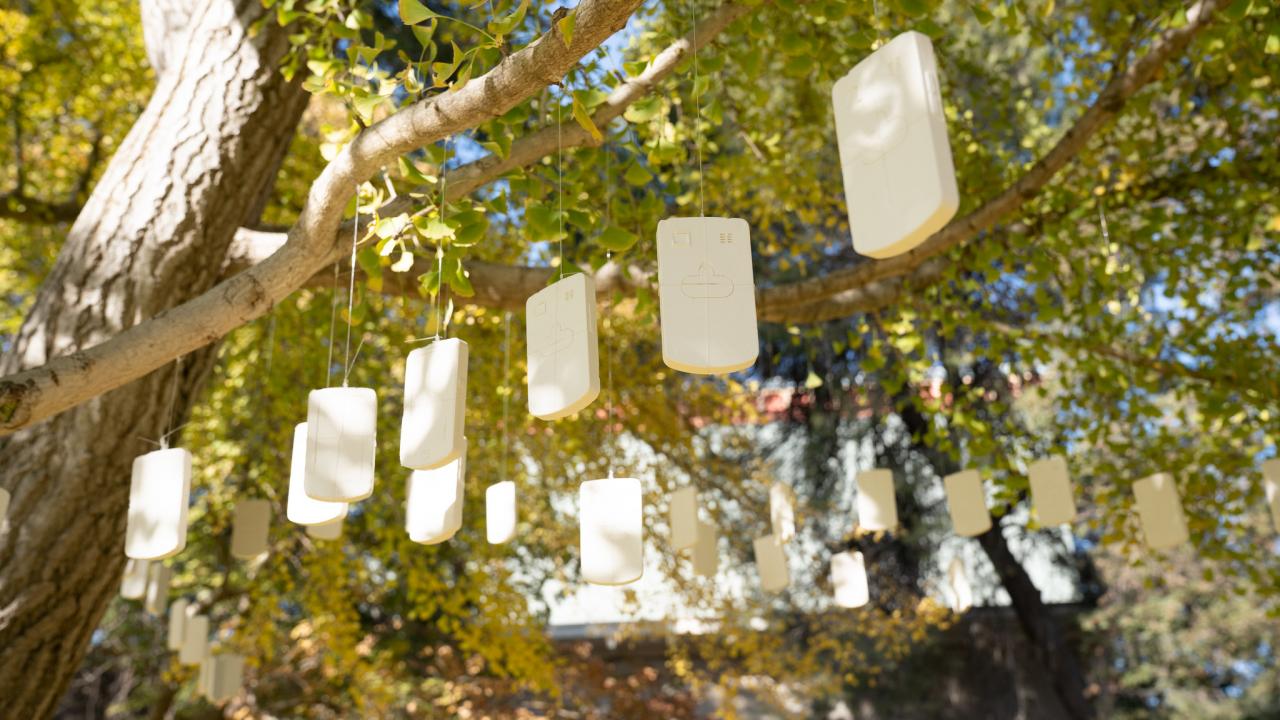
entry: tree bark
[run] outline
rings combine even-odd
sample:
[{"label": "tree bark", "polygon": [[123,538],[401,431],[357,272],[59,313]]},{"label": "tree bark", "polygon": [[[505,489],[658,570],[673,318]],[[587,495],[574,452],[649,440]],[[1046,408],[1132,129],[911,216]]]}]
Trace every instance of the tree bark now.
[{"label": "tree bark", "polygon": [[[95,345],[214,286],[236,227],[259,216],[307,99],[299,84],[285,81],[277,68],[288,47],[286,32],[269,19],[252,38],[248,27],[266,12],[258,0],[188,2],[180,34],[167,27],[145,27],[150,56],[164,58],[154,95],[114,157],[73,226],[10,351],[0,362],[0,372],[16,372]],[[143,441],[180,424],[213,362],[212,344],[182,360],[42,423],[0,440],[4,485],[14,497],[0,534],[0,717],[25,719],[49,717],[66,688],[110,599],[115,595],[124,561],[122,546],[132,459],[152,448]],[[144,23],[173,17],[175,1],[163,0],[164,12],[150,12],[144,0]]]}]

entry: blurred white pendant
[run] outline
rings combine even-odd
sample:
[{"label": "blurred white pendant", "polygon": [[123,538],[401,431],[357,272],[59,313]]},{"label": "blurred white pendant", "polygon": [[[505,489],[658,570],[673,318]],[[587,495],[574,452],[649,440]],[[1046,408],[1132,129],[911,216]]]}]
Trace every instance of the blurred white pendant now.
[{"label": "blurred white pendant", "polygon": [[233,557],[243,560],[254,561],[264,558],[268,551],[268,540],[271,511],[270,502],[264,499],[253,499],[238,501],[234,510],[231,544],[231,553]]},{"label": "blurred white pendant", "polygon": [[308,423],[296,424],[293,439],[292,458],[286,512],[287,519],[296,524],[309,526],[327,524],[342,520],[348,512],[348,504],[343,502],[330,502],[313,499],[305,493],[305,479],[307,451]]},{"label": "blurred white pendant", "polygon": [[304,486],[307,496],[317,500],[351,503],[369,497],[373,490],[376,437],[377,398],[374,390],[369,388],[332,387],[312,391],[309,396],[307,425],[308,431]]},{"label": "blurred white pendant", "polygon": [[744,219],[713,217],[664,218],[657,226],[657,244],[660,302],[660,322],[664,363],[677,371],[699,374],[731,373],[752,366],[757,358],[759,347],[749,225]]},{"label": "blurred white pendant", "polygon": [[429,345],[410,352],[406,360],[403,416],[400,439],[400,463],[406,467],[416,469],[433,469],[449,463],[463,453],[468,361],[468,345],[459,338],[439,339]]},{"label": "blurred white pendant", "polygon": [[164,615],[168,602],[168,594],[171,577],[171,571],[169,567],[160,562],[155,562],[149,567],[147,586],[144,601],[144,608],[147,613],[156,616]]},{"label": "blurred white pendant", "polygon": [[949,566],[947,576],[948,585],[953,599],[953,609],[958,613],[963,613],[973,605],[973,591],[962,561],[959,556],[955,556]]},{"label": "blurred white pendant", "polygon": [[1276,532],[1280,533],[1280,459],[1273,458],[1265,461],[1262,466],[1264,477],[1264,494]]},{"label": "blurred white pendant", "polygon": [[638,580],[643,574],[643,501],[641,484],[637,478],[608,478],[583,482],[580,487],[579,500],[580,524],[580,555],[582,575],[587,582],[602,585],[624,585]]},{"label": "blurred white pendant", "polygon": [[209,683],[209,690],[208,699],[213,703],[218,704],[231,699],[239,693],[243,686],[245,661],[242,655],[234,653],[218,653],[213,656],[212,673]]},{"label": "blurred white pendant", "polygon": [[1167,549],[1186,542],[1189,537],[1179,496],[1173,477],[1166,473],[1159,473],[1135,482],[1133,488],[1140,520],[1148,546],[1155,550]]},{"label": "blurred white pendant", "polygon": [[517,521],[517,510],[516,487],[514,481],[503,481],[489,486],[486,490],[486,531],[488,544],[504,544],[514,537]]},{"label": "blurred white pendant", "polygon": [[893,472],[887,469],[872,469],[858,473],[856,480],[858,494],[856,502],[859,525],[866,530],[875,531],[891,531],[897,528],[898,522]]},{"label": "blurred white pendant", "polygon": [[330,541],[339,539],[342,535],[345,517],[328,523],[305,526],[307,535],[315,540]]},{"label": "blurred white pendant", "polygon": [[838,145],[853,245],[857,252],[877,259],[903,254],[922,243],[954,216],[960,202],[938,82],[937,65],[930,40],[921,33],[910,31],[899,35],[863,60],[832,87]]},{"label": "blurred white pendant", "polygon": [[133,464],[125,547],[126,555],[131,558],[152,560],[167,558],[177,554],[185,547],[192,468],[191,454],[184,448],[169,448],[148,453],[136,458]]},{"label": "blurred white pendant", "polygon": [[795,496],[790,487],[779,482],[775,482],[770,489],[770,516],[772,536],[778,544],[790,542],[796,534],[794,503]]},{"label": "blurred white pendant", "polygon": [[179,598],[170,605],[169,609],[166,647],[172,651],[179,651],[184,644],[186,622],[194,613],[194,609],[185,598]]},{"label": "blurred white pendant", "polygon": [[1061,456],[1053,456],[1032,463],[1028,469],[1029,481],[1032,501],[1038,523],[1044,527],[1055,526],[1070,522],[1075,518],[1077,511],[1073,494],[1073,488],[1066,460]]},{"label": "blurred white pendant", "polygon": [[463,453],[446,465],[430,470],[416,470],[411,473],[407,485],[406,514],[406,529],[412,541],[424,544],[437,544],[452,538],[461,527],[465,492],[466,449],[464,440]]},{"label": "blurred white pendant", "polygon": [[718,536],[717,527],[710,523],[699,521],[697,525],[697,536],[695,545],[693,546],[692,559],[693,572],[697,575],[709,578],[714,578],[718,571]]},{"label": "blurred white pendant", "polygon": [[678,552],[695,546],[699,527],[698,520],[697,490],[691,486],[675,490],[671,495],[669,503],[669,518],[672,549]]},{"label": "blurred white pendant", "polygon": [[179,652],[178,661],[184,665],[196,665],[201,663],[207,651],[208,646],[209,618],[202,614],[195,614],[187,617],[183,625],[183,639]]},{"label": "blurred white pendant", "polygon": [[146,560],[130,559],[126,562],[121,582],[120,594],[122,598],[132,600],[142,599],[146,593],[149,567],[150,563]]},{"label": "blurred white pendant", "polygon": [[215,669],[215,663],[212,645],[208,646],[199,664],[196,676],[196,695],[207,700],[211,697],[210,693],[212,685],[213,676]]},{"label": "blurred white pendant", "polygon": [[0,526],[2,526],[6,518],[10,503],[11,497],[10,492],[3,488],[0,488]]},{"label": "blurred white pendant", "polygon": [[600,394],[596,318],[596,301],[594,280],[580,272],[561,279],[528,298],[526,305],[527,359],[528,373],[528,406],[531,414],[541,419],[552,420],[573,414],[589,405]]},{"label": "blurred white pendant", "polygon": [[869,589],[863,554],[859,552],[849,551],[833,556],[831,563],[831,579],[834,590],[834,600],[836,605],[847,608],[859,608],[869,603]]},{"label": "blurred white pendant", "polygon": [[955,534],[965,537],[974,537],[987,531],[993,526],[986,504],[985,493],[979,472],[975,470],[966,470],[945,477],[944,481],[950,514]]},{"label": "blurred white pendant", "polygon": [[787,557],[782,545],[773,534],[757,538],[753,542],[754,555],[762,586],[765,591],[773,593],[780,592],[788,587],[790,579]]}]

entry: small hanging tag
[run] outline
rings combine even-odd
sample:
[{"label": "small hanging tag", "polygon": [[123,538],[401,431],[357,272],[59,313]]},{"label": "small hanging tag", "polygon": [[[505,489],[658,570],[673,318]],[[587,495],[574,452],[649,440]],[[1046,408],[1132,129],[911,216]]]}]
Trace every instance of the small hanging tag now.
[{"label": "small hanging tag", "polygon": [[252,499],[239,501],[235,507],[233,519],[233,528],[231,540],[231,553],[233,557],[248,561],[259,561],[267,556],[271,510],[269,501],[262,499]]},{"label": "small hanging tag", "polygon": [[608,478],[583,482],[579,494],[580,532],[580,556],[582,576],[587,582],[602,585],[624,585],[637,581],[643,575],[643,501],[640,480],[632,478]]},{"label": "small hanging tag", "polygon": [[154,616],[164,615],[168,601],[168,594],[171,576],[171,569],[161,562],[154,562],[149,566],[147,586],[144,602],[144,608],[147,613]]},{"label": "small hanging tag", "polygon": [[181,447],[150,452],[136,458],[133,463],[125,546],[126,554],[130,558],[152,560],[167,558],[177,554],[185,547],[188,518],[192,460],[189,452]]},{"label": "small hanging tag", "polygon": [[450,463],[435,469],[413,471],[408,479],[406,503],[406,529],[411,540],[423,544],[437,544],[451,539],[462,526],[465,494],[466,444],[464,437],[463,452]]},{"label": "small hanging tag", "polygon": [[664,363],[675,370],[697,374],[724,374],[752,367],[758,355],[759,346],[749,225],[741,218],[703,217],[665,218],[657,226],[660,320]]},{"label": "small hanging tag", "polygon": [[718,534],[717,527],[710,523],[698,521],[696,542],[693,547],[692,560],[693,572],[697,575],[708,578],[714,578],[718,571]]},{"label": "small hanging tag", "polygon": [[130,600],[142,599],[146,593],[150,561],[135,559],[129,559],[126,563],[121,582],[120,594],[122,598]]},{"label": "small hanging tag", "polygon": [[859,608],[869,603],[869,589],[863,554],[859,552],[849,551],[833,556],[831,563],[831,579],[834,590],[834,601],[837,606],[848,608]]},{"label": "small hanging tag", "polygon": [[348,504],[343,502],[330,502],[313,499],[305,493],[305,479],[307,451],[308,424],[304,422],[296,425],[293,437],[292,458],[286,512],[287,519],[293,523],[306,526],[327,524],[342,520],[348,512]]},{"label": "small hanging tag", "polygon": [[1266,461],[1262,464],[1262,468],[1264,476],[1264,496],[1270,511],[1274,529],[1280,534],[1280,459],[1273,458]]},{"label": "small hanging tag", "polygon": [[208,650],[209,618],[202,614],[193,614],[186,619],[183,629],[183,641],[179,651],[178,659],[181,664],[191,666],[200,664]]},{"label": "small hanging tag", "polygon": [[855,480],[858,492],[856,502],[859,525],[868,531],[891,531],[897,529],[898,521],[893,472],[887,469],[871,469],[859,473]]},{"label": "small hanging tag", "polygon": [[504,544],[514,537],[517,521],[517,508],[516,487],[514,481],[503,481],[489,486],[486,490],[486,532],[488,544]]},{"label": "small hanging tag", "polygon": [[313,499],[331,502],[354,502],[370,497],[373,488],[376,445],[377,400],[375,391],[369,388],[331,387],[310,392],[308,403],[308,419],[307,458],[304,481],[305,494]]},{"label": "small hanging tag", "polygon": [[1028,473],[1032,502],[1038,523],[1045,528],[1071,522],[1075,518],[1077,511],[1073,494],[1073,488],[1066,460],[1061,456],[1054,456],[1033,462],[1028,469]]},{"label": "small hanging tag", "polygon": [[841,168],[854,250],[874,258],[887,258],[912,250],[952,219],[959,206],[958,191],[938,82],[937,66],[930,38],[918,32],[911,31],[901,34],[874,52],[833,85],[832,95]]},{"label": "small hanging tag", "polygon": [[691,486],[675,490],[671,495],[669,503],[669,517],[672,549],[678,552],[695,546],[699,527],[698,520],[698,505],[697,490]]},{"label": "small hanging tag", "polygon": [[166,647],[171,651],[179,651],[183,646],[185,635],[185,624],[189,617],[194,614],[194,609],[185,598],[179,598],[170,605],[169,610]]},{"label": "small hanging tag", "polygon": [[307,535],[315,540],[324,541],[331,541],[340,539],[342,535],[345,517],[326,523],[305,526]]},{"label": "small hanging tag", "polygon": [[780,544],[788,543],[795,537],[796,531],[794,504],[794,494],[790,487],[780,482],[774,482],[770,489],[770,518],[773,538]]},{"label": "small hanging tag", "polygon": [[773,534],[754,539],[753,544],[754,554],[758,572],[760,576],[762,588],[767,592],[773,593],[780,592],[788,587],[790,578],[787,558],[783,546]]},{"label": "small hanging tag", "polygon": [[944,477],[944,482],[950,515],[955,533],[963,537],[974,537],[991,529],[992,521],[986,505],[985,493],[980,473],[975,470],[967,470]]},{"label": "small hanging tag", "polygon": [[1168,549],[1186,542],[1189,538],[1182,506],[1173,476],[1166,473],[1159,473],[1134,482],[1133,489],[1140,521],[1149,547],[1157,550]]},{"label": "small hanging tag", "polygon": [[552,420],[571,415],[591,404],[600,393],[597,335],[595,283],[588,275],[578,273],[559,280],[528,298],[526,305],[527,357],[528,371],[528,406],[531,414],[541,419]]},{"label": "small hanging tag", "polygon": [[433,469],[449,463],[463,453],[468,361],[468,345],[458,338],[447,338],[410,352],[406,360],[403,416],[400,439],[400,461],[403,466],[415,469]]}]

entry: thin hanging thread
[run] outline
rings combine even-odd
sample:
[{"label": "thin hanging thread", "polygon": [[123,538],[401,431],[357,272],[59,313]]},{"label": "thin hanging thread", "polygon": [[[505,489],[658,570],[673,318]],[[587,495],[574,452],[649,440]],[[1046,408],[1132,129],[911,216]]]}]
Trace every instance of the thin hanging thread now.
[{"label": "thin hanging thread", "polygon": [[[437,341],[443,337],[447,337],[447,329],[444,324],[444,296],[445,282],[443,276],[443,266],[444,254],[443,241],[436,247],[437,263],[436,323],[434,337]],[[440,197],[438,203],[438,213],[441,223],[445,222],[446,210],[447,167],[452,136],[445,141],[444,150],[445,154],[441,166],[441,184]]]},{"label": "thin hanging thread", "polygon": [[699,84],[698,35],[699,16],[696,9],[696,4],[695,0],[690,0],[687,7],[692,20],[693,45],[693,76],[694,80],[692,92],[695,104],[695,115],[693,120],[695,132],[695,143],[698,173],[700,216],[705,216],[705,202],[703,164],[701,124],[701,112]]},{"label": "thin hanging thread", "polygon": [[510,440],[509,417],[509,405],[511,390],[510,381],[510,337],[511,311],[506,311],[504,318],[504,341],[503,394],[502,426],[503,432],[502,463],[500,479],[506,482],[508,474]]},{"label": "thin hanging thread", "polygon": [[[606,391],[606,431],[612,447],[609,453],[609,478],[613,478],[614,450],[616,450],[616,439],[614,425],[613,400],[612,359],[611,336],[606,338],[605,347],[606,370],[607,374]],[[611,172],[611,153],[606,146],[605,151],[605,186],[606,192],[605,227],[611,226],[611,208],[613,189],[613,178]],[[612,331],[612,293],[610,293],[606,308],[607,327]],[[611,250],[606,250],[606,264],[611,263],[612,255]]]},{"label": "thin hanging thread", "polygon": [[[1137,392],[1134,373],[1134,358],[1130,357],[1125,361],[1126,369],[1128,410],[1131,417],[1130,426],[1131,430],[1130,435],[1131,446],[1136,449],[1139,431],[1138,418],[1135,407]],[[1100,228],[1106,254],[1110,256],[1112,252],[1112,245],[1110,241],[1109,229],[1105,212],[1105,188],[1104,193],[1098,197],[1098,208]],[[1130,352],[1136,352],[1136,342],[1129,343]],[[1123,284],[1121,290],[1123,294]]]},{"label": "thin hanging thread", "polygon": [[353,221],[353,238],[351,252],[348,308],[347,329],[344,356],[344,369],[343,386],[347,387],[351,366],[350,344],[353,319],[354,283],[356,264],[357,247],[359,235],[359,212],[360,208],[359,193],[360,187],[358,182],[355,188],[355,213]]},{"label": "thin hanging thread", "polygon": [[334,334],[336,323],[336,315],[338,304],[338,264],[336,261],[333,266],[333,282],[331,294],[332,298],[331,305],[331,321],[329,330],[328,347],[328,354],[326,364],[326,374],[325,387],[331,387],[331,381],[333,362],[333,356]]},{"label": "thin hanging thread", "polygon": [[171,385],[169,401],[165,416],[165,432],[160,439],[160,445],[161,449],[168,449],[168,437],[179,429],[173,427],[173,415],[176,404],[176,397],[181,375],[182,362],[183,356],[179,356],[175,361],[174,379]]},{"label": "thin hanging thread", "polygon": [[559,280],[564,278],[564,262],[563,249],[564,227],[563,154],[561,119],[562,109],[562,102],[557,100],[556,118],[557,140],[557,176],[559,233],[557,239],[558,251]]}]

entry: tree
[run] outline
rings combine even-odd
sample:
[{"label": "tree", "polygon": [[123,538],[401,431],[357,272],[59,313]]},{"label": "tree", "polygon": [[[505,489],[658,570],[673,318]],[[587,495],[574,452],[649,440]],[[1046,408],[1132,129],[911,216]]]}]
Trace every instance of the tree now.
[{"label": "tree", "polygon": [[[1095,411],[1137,372],[1151,399],[1186,392],[1198,400],[1194,424],[1209,428],[1241,411],[1264,424],[1273,382],[1260,373],[1268,348],[1257,337],[1181,336],[1177,350],[1128,344],[1125,336],[1161,329],[1123,287],[1177,287],[1160,264],[1172,233],[1203,239],[1172,266],[1194,277],[1209,277],[1271,257],[1254,224],[1233,224],[1230,237],[1208,230],[1238,198],[1256,197],[1263,227],[1274,210],[1262,194],[1277,165],[1264,139],[1272,119],[1259,109],[1266,51],[1247,41],[1270,22],[1260,10],[1232,7],[1233,23],[1214,23],[1224,2],[1123,13],[1103,3],[1079,3],[1085,29],[1021,6],[975,9],[895,7],[888,19],[840,3],[800,8],[729,4],[707,11],[696,32],[670,40],[691,21],[675,6],[645,16],[650,28],[633,39],[633,65],[616,68],[589,54],[627,22],[640,3],[627,0],[585,0],[574,12],[547,15],[504,4],[491,15],[453,20],[417,3],[403,3],[398,21],[374,6],[217,3],[208,8],[144,2],[141,20],[157,88],[97,182],[72,183],[71,201],[38,202],[19,171],[6,216],[27,226],[76,219],[0,365],[0,445],[14,502],[0,542],[0,690],[17,717],[49,714],[113,593],[119,573],[127,468],[143,447],[134,436],[158,437],[185,422],[214,369],[217,340],[263,315],[300,289],[333,283],[328,267],[348,254],[352,233],[367,240],[359,255],[362,298],[347,319],[361,323],[377,292],[402,296],[418,290],[482,310],[517,307],[550,273],[524,262],[551,259],[546,242],[569,245],[564,259],[595,271],[603,299],[634,293],[637,328],[655,316],[647,284],[653,260],[638,253],[609,261],[671,208],[690,208],[695,175],[686,159],[705,139],[712,206],[749,215],[759,251],[761,320],[797,327],[796,339],[833,331],[828,321],[858,316],[854,330],[823,345],[875,371],[896,355],[889,382],[918,386],[930,358],[917,340],[934,331],[967,349],[1059,368],[1092,381],[1062,394]],[[960,217],[912,254],[873,263],[827,249],[844,231],[830,163],[792,162],[830,149],[825,103],[808,82],[814,71],[833,77],[870,49],[875,28],[911,23],[947,41],[953,141],[967,201]],[[259,223],[302,113],[307,91],[342,102],[348,111],[323,150],[328,156],[284,234]],[[1100,186],[1114,219],[1131,212],[1152,228],[1145,255],[1091,252],[1070,235],[1093,227],[1090,199]],[[702,59],[725,83],[714,93],[699,80],[671,99],[657,94],[691,54],[723,32],[743,41]],[[572,154],[563,215],[550,200],[543,159],[556,149],[602,144],[607,149]],[[1194,153],[1161,146],[1188,113],[1196,118]],[[530,254],[515,235],[469,249],[494,219],[538,244]],[[1247,318],[1251,300],[1223,290],[1217,319]],[[1227,472],[1238,472],[1250,439],[1218,446]],[[478,159],[449,163],[464,141],[442,142],[469,131]],[[993,88],[1023,100],[1008,109],[984,101]],[[976,431],[974,454],[1009,462]],[[693,91],[709,96],[701,119],[683,103]],[[640,417],[672,415],[632,397]],[[361,220],[342,223],[359,186]],[[36,669],[49,683],[24,683],[18,669]],[[1104,298],[1123,298],[1118,311],[1098,317]],[[1110,426],[1087,424],[1088,439],[1100,443]],[[609,164],[624,169],[628,187],[616,190]],[[994,304],[981,296],[984,281],[1006,296]],[[779,25],[819,28],[812,34],[770,32]],[[947,315],[916,300],[927,287]],[[1015,240],[1041,233],[1044,254]],[[1169,197],[1190,197],[1201,206],[1174,207]],[[1090,55],[1092,67],[1066,66],[1077,55]],[[1236,139],[1227,158],[1215,133]],[[615,189],[604,213],[591,204]],[[1266,281],[1252,277],[1246,288],[1267,292]],[[28,148],[18,121],[13,146]],[[946,34],[933,16],[956,21]]]}]

